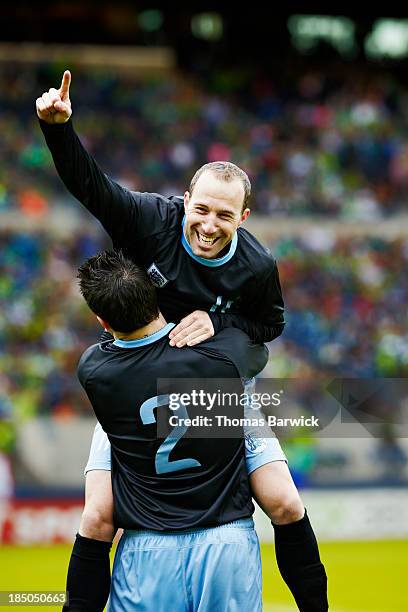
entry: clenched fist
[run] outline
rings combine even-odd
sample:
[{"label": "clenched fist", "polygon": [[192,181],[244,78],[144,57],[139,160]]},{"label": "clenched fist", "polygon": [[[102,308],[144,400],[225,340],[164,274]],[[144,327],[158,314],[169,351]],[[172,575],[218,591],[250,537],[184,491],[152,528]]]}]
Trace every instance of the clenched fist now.
[{"label": "clenched fist", "polygon": [[63,76],[61,85],[59,90],[52,88],[36,100],[36,108],[38,117],[47,123],[52,124],[59,124],[67,122],[72,114],[72,110],[69,95],[69,89],[71,81],[71,74],[67,69]]}]

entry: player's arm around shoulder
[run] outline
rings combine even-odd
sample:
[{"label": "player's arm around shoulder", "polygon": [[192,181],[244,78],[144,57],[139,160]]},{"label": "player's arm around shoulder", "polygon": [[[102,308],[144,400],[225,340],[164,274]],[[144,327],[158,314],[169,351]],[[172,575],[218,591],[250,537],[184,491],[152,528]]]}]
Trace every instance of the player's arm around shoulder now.
[{"label": "player's arm around shoulder", "polygon": [[254,343],[245,332],[238,328],[230,327],[222,330],[209,341],[208,345],[226,355],[235,365],[242,378],[252,378],[260,373],[266,365],[269,357],[269,352],[265,344]]}]

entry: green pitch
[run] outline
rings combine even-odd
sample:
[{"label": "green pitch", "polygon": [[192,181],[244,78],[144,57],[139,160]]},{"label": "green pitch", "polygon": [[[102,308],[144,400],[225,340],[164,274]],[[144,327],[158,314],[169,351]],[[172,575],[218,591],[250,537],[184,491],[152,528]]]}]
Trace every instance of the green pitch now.
[{"label": "green pitch", "polygon": [[[381,541],[379,542],[341,542],[321,544],[320,549],[329,576],[331,612],[407,612],[408,608],[407,582],[408,578],[408,541]],[[27,548],[5,547],[0,548],[0,590],[62,590],[65,582],[65,573],[71,547],[63,546],[55,546],[50,548],[31,547]],[[296,610],[291,602],[291,598],[277,571],[273,545],[262,545],[264,592],[264,612],[288,612]],[[16,611],[51,610],[60,609],[53,607],[21,606],[0,609],[12,609]]]}]

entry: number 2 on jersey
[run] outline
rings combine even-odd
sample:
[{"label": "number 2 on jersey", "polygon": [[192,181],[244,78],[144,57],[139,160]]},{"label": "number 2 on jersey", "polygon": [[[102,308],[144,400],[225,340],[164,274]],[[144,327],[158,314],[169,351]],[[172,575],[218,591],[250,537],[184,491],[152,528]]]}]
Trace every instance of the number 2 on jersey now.
[{"label": "number 2 on jersey", "polygon": [[[178,442],[189,428],[184,425],[177,425],[172,430],[169,435],[163,442],[156,453],[155,462],[156,473],[161,474],[168,473],[201,466],[200,462],[194,459],[190,458],[169,461],[169,455]],[[148,399],[141,405],[140,412],[141,419],[143,424],[152,424],[156,422],[154,413],[154,409],[163,406],[169,406],[169,395],[160,395]],[[179,404],[178,409],[178,415],[184,418],[188,418],[187,410],[183,404]]]}]

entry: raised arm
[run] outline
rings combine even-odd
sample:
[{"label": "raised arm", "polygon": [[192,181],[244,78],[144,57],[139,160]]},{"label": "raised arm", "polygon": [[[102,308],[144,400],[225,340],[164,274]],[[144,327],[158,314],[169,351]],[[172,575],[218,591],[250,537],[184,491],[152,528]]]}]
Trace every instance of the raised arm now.
[{"label": "raised arm", "polygon": [[70,98],[71,73],[65,70],[59,90],[52,88],[37,99],[36,104],[37,113],[44,136],[53,158],[58,174],[69,191],[76,198],[100,221],[114,242],[115,246],[126,247],[127,240],[133,232],[133,240],[136,236],[135,227],[140,225],[140,212],[144,202],[142,194],[132,192],[121,186],[104,174],[92,156],[86,151],[75,132],[71,121],[72,109]]}]

